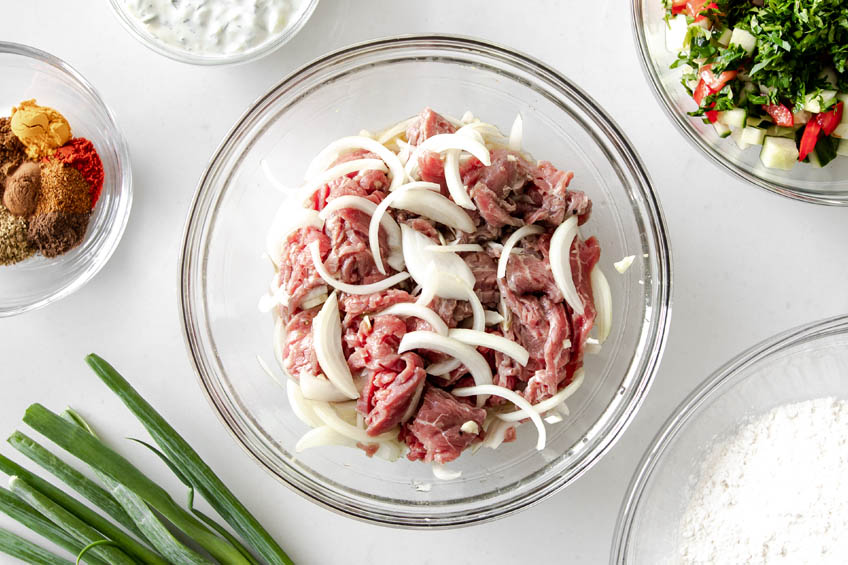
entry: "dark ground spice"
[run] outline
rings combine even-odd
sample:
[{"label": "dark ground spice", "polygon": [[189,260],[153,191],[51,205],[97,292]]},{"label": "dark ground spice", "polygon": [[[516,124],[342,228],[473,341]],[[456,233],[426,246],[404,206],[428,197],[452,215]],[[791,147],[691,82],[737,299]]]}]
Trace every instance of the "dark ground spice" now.
[{"label": "dark ground spice", "polygon": [[9,118],[0,118],[0,197],[2,197],[3,190],[6,177],[12,173],[26,158],[24,146],[16,136],[12,133]]},{"label": "dark ground spice", "polygon": [[88,213],[91,209],[91,198],[89,194],[89,185],[79,171],[58,161],[52,160],[43,164],[41,170],[41,191],[34,215],[42,215],[57,212],[76,214]]},{"label": "dark ground spice", "polygon": [[34,215],[30,218],[28,236],[30,243],[35,247],[46,257],[51,258],[65,253],[81,243],[85,235],[90,216],[90,210],[82,213],[69,213],[53,211],[48,213]]}]

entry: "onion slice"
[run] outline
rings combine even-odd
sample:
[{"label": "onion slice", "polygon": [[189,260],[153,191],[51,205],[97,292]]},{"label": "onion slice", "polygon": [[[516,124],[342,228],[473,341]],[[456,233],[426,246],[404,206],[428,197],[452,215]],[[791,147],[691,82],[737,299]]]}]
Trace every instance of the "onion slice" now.
[{"label": "onion slice", "polygon": [[476,281],[473,273],[465,261],[454,253],[439,253],[426,250],[433,242],[429,237],[406,225],[401,225],[404,260],[410,275],[423,289],[422,294],[433,292],[439,297],[452,299],[463,300],[467,299],[468,293],[468,287],[473,287]]},{"label": "onion slice", "polygon": [[577,235],[577,216],[572,216],[556,228],[552,236],[550,246],[550,260],[553,277],[566,302],[576,314],[580,315],[584,314],[584,307],[573,281],[570,260],[572,243]]},{"label": "onion slice", "polygon": [[452,149],[447,151],[445,155],[444,172],[447,187],[450,195],[457,204],[462,207],[468,209],[475,210],[476,207],[471,199],[461,177],[459,164],[460,150]]},{"label": "onion slice", "polygon": [[397,196],[391,203],[392,207],[403,209],[429,218],[437,222],[466,233],[472,233],[475,229],[474,223],[470,216],[459,205],[437,192],[417,190],[419,191],[407,191]]},{"label": "onion slice", "polygon": [[[399,225],[390,215],[382,214],[377,225],[385,230],[390,251],[387,261],[392,268],[399,271],[403,269],[403,261],[401,243],[401,233]],[[318,215],[325,221],[330,214],[340,209],[351,208],[358,210],[373,217],[378,208],[377,204],[364,197],[352,195],[343,195],[328,202]],[[376,241],[379,250],[379,241],[378,237],[373,240],[370,239],[370,224],[369,227],[369,242]],[[381,270],[381,274],[385,274],[385,270]]]},{"label": "onion slice", "polygon": [[485,322],[486,326],[496,325],[504,321],[504,317],[499,313],[495,311],[489,310],[484,311],[485,318]]},{"label": "onion slice", "polygon": [[322,425],[322,421],[317,416],[314,412],[308,400],[303,397],[299,386],[293,381],[287,378],[286,386],[286,390],[289,403],[296,417],[301,420],[304,424],[314,428]]},{"label": "onion slice", "polygon": [[402,424],[408,421],[416,414],[423,391],[424,386],[426,383],[426,378],[421,380],[414,394],[401,419]]},{"label": "onion slice", "polygon": [[331,405],[325,402],[313,402],[312,406],[315,413],[324,423],[338,433],[355,441],[363,443],[372,443],[389,441],[395,439],[397,435],[397,429],[391,430],[377,436],[370,436],[364,430],[349,423],[342,419]]},{"label": "onion slice", "polygon": [[386,212],[393,201],[405,192],[409,190],[423,189],[430,190],[439,191],[440,187],[437,183],[421,182],[412,182],[403,185],[393,192],[389,193],[377,206],[372,214],[371,220],[369,226],[369,245],[378,271],[382,274],[386,274],[382,259],[379,243],[379,227]]},{"label": "onion slice", "polygon": [[540,226],[532,225],[525,225],[514,232],[509,236],[505,242],[498,261],[497,270],[497,277],[503,279],[506,275],[506,271],[508,260],[514,247],[520,239],[532,235],[543,233],[545,229]]},{"label": "onion slice", "polygon": [[349,294],[366,295],[385,290],[409,278],[409,273],[405,272],[398,273],[390,277],[374,283],[362,285],[357,285],[345,283],[332,278],[321,260],[318,240],[309,245],[310,251],[314,265],[319,275],[326,283],[336,289]]},{"label": "onion slice", "polygon": [[319,365],[331,383],[348,398],[356,399],[360,396],[354,384],[350,369],[343,354],[341,336],[341,324],[338,304],[337,293],[333,292],[328,298],[319,312],[313,320],[312,325],[315,351]]},{"label": "onion slice", "polygon": [[347,161],[334,166],[319,174],[315,177],[308,180],[307,184],[310,190],[314,190],[342,176],[352,173],[361,171],[374,170],[385,172],[389,170],[383,160],[379,159],[354,159],[356,160]]},{"label": "onion slice", "polygon": [[466,344],[478,347],[483,347],[501,352],[517,361],[521,366],[525,366],[529,360],[529,352],[519,344],[504,337],[481,331],[458,328],[449,330],[448,336]]},{"label": "onion slice", "polygon": [[457,133],[452,134],[437,134],[430,137],[417,146],[416,153],[420,154],[426,151],[441,153],[451,149],[456,149],[468,152],[478,159],[486,166],[491,166],[491,161],[489,149],[481,142],[469,136]]},{"label": "onion slice", "polygon": [[[584,372],[582,368],[575,372],[574,380],[565,387],[549,398],[534,405],[529,406],[535,414],[541,414],[553,409],[562,404],[568,398],[573,395],[582,384],[584,379]],[[517,410],[513,412],[498,414],[497,418],[507,422],[517,422],[528,417],[525,410]]]},{"label": "onion slice", "polygon": [[422,319],[432,327],[434,331],[441,335],[447,336],[449,332],[447,324],[431,309],[419,304],[411,303],[397,303],[374,315],[375,317],[383,315],[412,316]]},{"label": "onion slice", "polygon": [[538,432],[537,450],[543,450],[546,444],[546,429],[539,413],[534,410],[532,405],[525,399],[514,391],[504,387],[491,384],[458,388],[451,391],[453,395],[463,397],[478,396],[478,402],[481,395],[492,395],[501,397],[515,404],[524,415],[520,419],[529,418],[537,428]]},{"label": "onion slice", "polygon": [[517,152],[521,150],[522,139],[523,135],[523,121],[520,114],[518,114],[515,119],[512,125],[509,137],[508,148]]},{"label": "onion slice", "polygon": [[409,125],[418,119],[418,116],[413,116],[394,125],[382,131],[377,138],[377,141],[382,144],[385,144],[394,138],[407,130]]},{"label": "onion slice", "polygon": [[603,344],[610,334],[612,322],[612,298],[609,283],[598,265],[595,265],[591,272],[590,277],[595,306],[597,313],[598,338],[599,344]]},{"label": "onion slice", "polygon": [[432,466],[433,474],[436,479],[443,480],[453,480],[457,479],[461,477],[462,473],[461,471],[454,471],[447,469],[445,465],[438,463],[433,463]]},{"label": "onion slice", "polygon": [[267,232],[266,239],[266,251],[275,266],[279,267],[284,242],[291,233],[304,227],[314,227],[318,229],[323,229],[323,220],[315,210],[301,209],[293,213],[292,208],[284,203],[277,211]]},{"label": "onion slice", "polygon": [[350,400],[349,396],[343,392],[327,379],[320,376],[316,376],[306,371],[298,375],[300,389],[302,396],[307,400],[331,402],[340,402]]},{"label": "onion slice", "polygon": [[342,151],[357,149],[362,149],[377,154],[386,164],[391,172],[392,178],[389,190],[393,190],[402,185],[406,178],[406,173],[396,154],[377,141],[363,136],[348,136],[334,141],[322,150],[311,162],[307,170],[306,177],[311,179],[327,168],[331,162],[335,160]]},{"label": "onion slice", "polygon": [[357,442],[336,432],[334,429],[326,425],[322,425],[309,431],[303,435],[295,445],[295,452],[299,453],[307,449],[323,446],[331,446],[335,445],[349,447],[356,447]]},{"label": "onion slice", "polygon": [[[405,334],[399,345],[398,354],[415,349],[427,349],[440,352],[456,358],[469,369],[477,386],[492,384],[492,373],[488,363],[483,356],[472,347],[452,338],[426,331],[413,331]],[[482,407],[487,397],[481,394],[477,399],[477,406]]]},{"label": "onion slice", "polygon": [[438,252],[451,252],[455,253],[472,252],[483,252],[484,248],[478,244],[455,244],[441,245],[431,244],[426,249],[427,251]]}]

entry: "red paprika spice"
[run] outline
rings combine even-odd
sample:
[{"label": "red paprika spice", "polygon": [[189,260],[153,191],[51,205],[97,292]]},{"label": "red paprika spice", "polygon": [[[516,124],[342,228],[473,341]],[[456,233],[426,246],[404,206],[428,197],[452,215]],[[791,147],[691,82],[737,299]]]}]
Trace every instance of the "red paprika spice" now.
[{"label": "red paprika spice", "polygon": [[91,198],[91,205],[93,209],[101,193],[104,180],[104,169],[100,158],[90,140],[83,138],[75,138],[56,150],[52,158],[75,168],[89,184],[89,194]]}]

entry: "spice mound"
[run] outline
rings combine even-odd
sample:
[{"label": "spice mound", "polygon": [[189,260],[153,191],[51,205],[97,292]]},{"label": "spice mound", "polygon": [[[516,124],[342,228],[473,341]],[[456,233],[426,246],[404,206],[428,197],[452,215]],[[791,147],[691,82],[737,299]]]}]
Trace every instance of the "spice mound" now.
[{"label": "spice mound", "polygon": [[84,239],[92,212],[100,196],[104,181],[104,167],[92,142],[84,138],[72,138],[70,125],[63,115],[53,108],[38,105],[35,100],[27,100],[14,107],[10,118],[0,118],[0,233],[0,265],[10,265],[24,260],[37,253],[49,258],[61,255],[80,245]]}]

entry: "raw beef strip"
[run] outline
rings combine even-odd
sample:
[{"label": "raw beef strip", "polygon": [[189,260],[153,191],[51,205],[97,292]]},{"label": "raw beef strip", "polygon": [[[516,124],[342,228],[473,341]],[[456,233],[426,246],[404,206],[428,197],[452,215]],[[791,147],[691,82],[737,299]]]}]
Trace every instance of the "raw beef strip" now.
[{"label": "raw beef strip", "polygon": [[481,431],[486,414],[485,410],[465,404],[449,393],[426,384],[421,405],[412,422],[403,427],[402,435],[410,450],[407,456],[410,460],[423,460],[427,462],[446,463],[455,459],[478,438],[479,434],[463,433],[460,428],[467,421],[475,421]]},{"label": "raw beef strip", "polygon": [[282,250],[280,263],[279,282],[288,297],[287,305],[281,308],[281,313],[285,319],[286,313],[293,313],[297,311],[304,297],[316,287],[325,284],[318,274],[314,267],[308,245],[315,241],[319,241],[319,247],[322,257],[326,256],[330,248],[330,239],[319,230],[313,227],[305,227],[292,232],[287,238]]},{"label": "raw beef strip", "polygon": [[445,133],[453,133],[457,130],[448,120],[428,107],[419,114],[418,119],[409,125],[406,132],[407,140],[411,145],[417,145],[433,135]]}]

